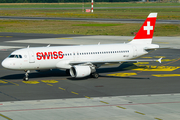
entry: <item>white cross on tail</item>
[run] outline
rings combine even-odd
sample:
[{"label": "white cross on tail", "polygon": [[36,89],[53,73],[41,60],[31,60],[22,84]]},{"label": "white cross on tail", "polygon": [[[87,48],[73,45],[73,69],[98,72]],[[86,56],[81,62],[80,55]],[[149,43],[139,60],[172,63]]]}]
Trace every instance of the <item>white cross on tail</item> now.
[{"label": "white cross on tail", "polygon": [[147,26],[144,26],[144,30],[147,30],[147,35],[150,35],[150,30],[153,30],[153,26],[150,26],[150,21],[148,21],[147,24]]}]

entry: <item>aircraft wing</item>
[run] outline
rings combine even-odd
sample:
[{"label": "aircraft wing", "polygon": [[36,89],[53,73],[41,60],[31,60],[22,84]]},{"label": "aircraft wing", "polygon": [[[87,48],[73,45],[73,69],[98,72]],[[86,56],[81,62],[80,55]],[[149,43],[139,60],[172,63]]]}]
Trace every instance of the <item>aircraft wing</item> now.
[{"label": "aircraft wing", "polygon": [[68,64],[72,65],[85,64],[98,64],[111,63],[115,63],[128,62],[144,62],[157,61],[160,63],[161,63],[162,57],[158,59],[146,59],[132,60],[125,60],[111,61],[72,61]]}]

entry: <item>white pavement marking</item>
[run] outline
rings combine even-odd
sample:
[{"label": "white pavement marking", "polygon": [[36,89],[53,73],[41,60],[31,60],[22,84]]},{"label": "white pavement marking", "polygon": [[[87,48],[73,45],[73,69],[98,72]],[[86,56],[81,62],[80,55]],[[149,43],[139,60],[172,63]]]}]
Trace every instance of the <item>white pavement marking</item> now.
[{"label": "white pavement marking", "polygon": [[[37,39],[20,40],[12,41],[8,41],[6,42],[19,43],[28,43],[45,44],[58,44],[56,45],[65,44],[70,44],[70,45],[74,44],[78,45],[93,44],[98,44],[100,41],[100,44],[105,44],[118,43],[122,43],[126,42],[126,43],[133,39],[134,36],[80,36],[78,37],[57,38],[53,38]],[[162,47],[174,48],[179,49],[180,47],[180,40],[179,42],[180,37],[153,37],[153,43],[155,44],[159,44],[161,48]]]},{"label": "white pavement marking", "polygon": [[[65,99],[43,100],[23,101],[5,102],[1,102],[0,113],[14,120],[24,120],[22,119],[31,120],[46,120],[53,119],[80,120],[78,119],[85,120],[95,119],[98,120],[107,120],[111,119],[116,120],[114,119],[120,120],[118,119],[125,120],[132,120],[136,119],[141,120],[147,119],[146,120],[158,119],[169,120],[176,120],[180,119],[180,94],[160,94],[158,95],[148,95],[126,96],[104,97],[94,97],[93,99],[81,98]],[[106,104],[100,101],[108,103]]]},{"label": "white pavement marking", "polygon": [[21,48],[23,47],[21,46],[0,46],[0,50],[8,49]]},{"label": "white pavement marking", "polygon": [[82,44],[98,44],[99,42],[103,44],[115,43],[119,43],[123,41],[123,42],[127,42],[128,38],[132,38],[131,39],[134,37],[125,37],[117,36],[113,36],[113,39],[112,36],[81,36],[79,37],[69,37],[69,39],[67,38],[52,38],[38,39],[34,39],[22,40],[12,41],[8,41],[6,42],[21,43],[34,43],[38,44],[36,43],[43,44],[41,43],[46,44],[79,44],[77,45]]}]

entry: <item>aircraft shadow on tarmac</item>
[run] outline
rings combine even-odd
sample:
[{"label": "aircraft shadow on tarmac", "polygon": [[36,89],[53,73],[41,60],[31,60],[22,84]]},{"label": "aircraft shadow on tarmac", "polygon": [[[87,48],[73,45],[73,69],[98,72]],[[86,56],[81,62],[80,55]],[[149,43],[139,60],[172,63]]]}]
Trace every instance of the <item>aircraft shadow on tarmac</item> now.
[{"label": "aircraft shadow on tarmac", "polygon": [[[54,69],[52,70],[43,71],[37,72],[38,71],[33,71],[29,73],[29,78],[31,79],[36,78],[51,77],[60,77],[61,76],[62,77],[67,76],[65,71],[63,71],[58,69]],[[25,72],[21,74],[13,74],[0,77],[0,79],[9,79],[14,80],[19,79],[23,79],[23,78],[25,74]]]},{"label": "aircraft shadow on tarmac", "polygon": [[131,77],[133,76],[129,77],[125,77],[115,76],[106,76],[100,75],[100,77],[113,78],[117,78],[130,79],[151,79],[148,77]]},{"label": "aircraft shadow on tarmac", "polygon": [[[53,69],[53,70],[42,71],[38,72],[33,71],[30,73],[29,74],[29,78],[32,79],[38,78],[51,77],[67,77],[67,79],[72,80],[84,80],[89,79],[89,75],[88,77],[80,78],[72,78],[68,75],[67,75],[65,71],[57,69]],[[113,67],[101,68],[97,69],[97,72],[100,74],[99,77],[105,77],[110,78],[108,77],[114,78],[118,78],[115,76],[111,76],[101,75],[101,73],[107,73],[112,72],[110,73],[116,72],[120,72],[129,70],[131,69],[126,69],[124,68],[131,67],[138,67],[132,63],[124,63],[119,66]],[[19,79],[23,79],[25,73],[21,73],[23,74],[12,74],[0,77],[0,79],[15,80]],[[136,79],[149,79],[149,78],[133,77],[117,77],[119,78]]]}]

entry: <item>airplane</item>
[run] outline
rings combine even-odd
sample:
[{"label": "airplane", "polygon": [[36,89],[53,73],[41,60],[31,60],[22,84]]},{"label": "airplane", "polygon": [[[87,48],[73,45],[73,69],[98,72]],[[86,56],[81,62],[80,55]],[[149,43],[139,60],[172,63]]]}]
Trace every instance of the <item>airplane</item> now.
[{"label": "airplane", "polygon": [[34,70],[41,71],[39,70],[60,69],[64,69],[74,78],[82,78],[90,75],[95,78],[98,78],[99,74],[95,70],[102,65],[108,63],[117,63],[121,64],[123,62],[128,62],[151,61],[159,61],[161,64],[161,58],[157,60],[153,59],[147,60],[149,59],[140,60],[134,59],[140,56],[147,54],[149,50],[154,50],[159,48],[159,45],[155,44],[152,44],[152,40],[156,21],[157,13],[150,13],[133,40],[127,43],[109,44],[86,45],[68,46],[52,46],[48,45],[47,47],[29,47],[20,49],[13,52],[6,58],[1,63],[3,67],[8,69],[15,70],[21,70],[25,71],[25,77],[22,79],[28,82],[30,70]]}]

